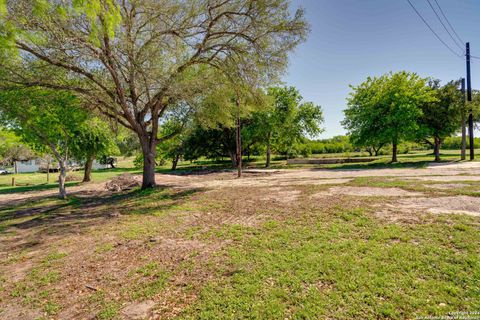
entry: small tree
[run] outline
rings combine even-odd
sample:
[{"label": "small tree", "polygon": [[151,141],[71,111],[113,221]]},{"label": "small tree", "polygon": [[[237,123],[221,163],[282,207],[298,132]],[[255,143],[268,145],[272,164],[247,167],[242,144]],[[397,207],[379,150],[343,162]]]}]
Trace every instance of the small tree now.
[{"label": "small tree", "polygon": [[266,146],[266,167],[270,166],[272,148],[288,156],[294,146],[307,136],[312,137],[322,132],[321,124],[324,120],[321,108],[310,102],[301,103],[302,97],[296,88],[292,87],[273,87],[268,90],[268,94],[271,99],[271,104],[267,110],[256,112],[252,115],[251,129],[262,143]]},{"label": "small tree", "polygon": [[107,124],[97,117],[93,117],[80,124],[77,128],[77,133],[72,143],[71,151],[73,156],[77,159],[81,159],[85,161],[83,182],[87,182],[91,181],[91,173],[94,160],[103,157],[107,157],[115,154],[119,152],[118,148],[115,143],[113,136],[113,134]]},{"label": "small tree", "polygon": [[7,166],[14,165],[14,172],[17,173],[16,161],[24,160],[28,160],[34,156],[34,152],[26,144],[22,143],[21,138],[12,131],[0,128],[0,166]]},{"label": "small tree", "polygon": [[60,169],[59,180],[59,197],[65,200],[66,196],[65,183],[68,161],[70,154],[70,148],[78,132],[78,126],[82,124],[88,116],[80,106],[78,99],[70,93],[63,91],[56,91],[37,88],[12,88],[12,89],[0,91],[0,118],[5,124],[14,129],[24,142],[28,144],[33,148],[39,151],[43,151],[47,150],[53,154],[58,163]]},{"label": "small tree", "polygon": [[407,140],[413,140],[419,128],[418,120],[422,115],[421,105],[435,101],[434,93],[426,84],[427,80],[419,77],[416,73],[403,72],[391,73],[379,77],[369,78],[359,86],[351,87],[353,91],[347,101],[347,108],[344,112],[346,117],[341,123],[348,131],[353,140],[360,141],[363,145],[372,143],[379,144],[387,142],[392,143],[392,162],[397,162],[397,147],[400,142]]}]

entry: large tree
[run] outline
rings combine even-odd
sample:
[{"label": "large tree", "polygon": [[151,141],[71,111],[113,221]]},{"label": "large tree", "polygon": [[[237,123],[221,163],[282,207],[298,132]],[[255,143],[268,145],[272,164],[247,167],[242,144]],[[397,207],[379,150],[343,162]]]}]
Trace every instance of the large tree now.
[{"label": "large tree", "polygon": [[341,122],[351,136],[362,141],[380,143],[388,141],[392,144],[392,162],[397,162],[397,147],[400,142],[407,140],[413,140],[419,128],[418,119],[423,115],[420,106],[435,100],[434,92],[427,84],[427,79],[422,78],[416,74],[403,71],[396,73],[389,73],[379,77],[370,77],[364,82],[356,87],[352,86],[353,91],[347,101],[347,108],[344,112],[346,118]]},{"label": "large tree", "polygon": [[422,115],[419,119],[419,137],[422,141],[434,148],[435,161],[440,161],[440,147],[445,138],[452,135],[460,129],[461,120],[461,116],[463,109],[464,100],[463,95],[459,87],[459,81],[452,81],[441,87],[440,80],[430,80],[429,85],[433,91],[436,99],[427,103],[421,104]]},{"label": "large tree", "polygon": [[[288,53],[305,37],[307,29],[302,10],[292,11],[287,0],[132,0],[128,1],[114,0],[66,1],[44,0],[7,0],[6,10],[1,10],[0,44],[4,53],[20,52],[16,59],[0,59],[1,66],[8,71],[3,81],[28,85],[33,85],[75,91],[106,115],[114,119],[137,134],[143,152],[143,188],[155,186],[154,168],[157,144],[170,137],[159,136],[159,128],[163,114],[181,101],[191,102],[198,98],[215,79],[212,75],[214,69],[229,73],[236,68],[254,70],[266,80],[276,77],[285,68]],[[58,76],[47,67],[66,70],[67,76]],[[22,68],[27,61],[36,61],[27,68]]]}]

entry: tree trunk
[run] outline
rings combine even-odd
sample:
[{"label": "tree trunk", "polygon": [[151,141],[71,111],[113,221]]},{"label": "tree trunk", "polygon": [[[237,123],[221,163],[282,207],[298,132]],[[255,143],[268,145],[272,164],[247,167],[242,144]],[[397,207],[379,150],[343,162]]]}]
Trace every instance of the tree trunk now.
[{"label": "tree trunk", "polygon": [[142,190],[149,188],[153,188],[156,186],[155,177],[155,167],[156,147],[155,143],[150,143],[149,139],[146,137],[141,140],[143,156],[143,171]]},{"label": "tree trunk", "polygon": [[378,156],[379,153],[383,146],[383,144],[379,145],[378,148],[374,147],[373,146],[374,155],[377,156]]},{"label": "tree trunk", "polygon": [[374,148],[370,147],[367,147],[366,150],[369,154],[369,156],[373,156],[373,150],[372,149]]},{"label": "tree trunk", "polygon": [[115,159],[111,157],[110,158],[109,163],[112,169],[113,169],[117,168],[115,166]]},{"label": "tree trunk", "polygon": [[461,160],[465,160],[466,158],[466,119],[465,114],[462,110],[461,129],[462,134],[461,151]]},{"label": "tree trunk", "polygon": [[17,162],[18,161],[14,160],[14,174],[18,174],[18,167]]},{"label": "tree trunk", "polygon": [[392,163],[398,162],[397,157],[397,144],[395,141],[392,145]]},{"label": "tree trunk", "polygon": [[50,160],[47,160],[47,183],[51,182],[50,181]]},{"label": "tree trunk", "polygon": [[67,195],[65,187],[66,176],[67,170],[66,165],[67,167],[66,160],[62,160],[60,161],[59,162],[60,169],[59,180],[59,197],[62,199],[66,199],[67,197]]},{"label": "tree trunk", "polygon": [[271,159],[271,146],[269,141],[267,144],[266,159],[266,163],[265,167],[267,167],[267,169],[270,165]]},{"label": "tree trunk", "polygon": [[235,168],[237,167],[237,161],[236,152],[232,150],[230,150],[228,151],[230,159],[232,163],[232,167]]},{"label": "tree trunk", "polygon": [[171,170],[173,171],[176,170],[177,166],[180,156],[180,154],[176,154],[172,162],[172,166]]},{"label": "tree trunk", "polygon": [[434,148],[435,162],[439,162],[440,160],[440,149],[441,141],[438,137],[434,137]]},{"label": "tree trunk", "polygon": [[89,156],[86,161],[84,171],[84,175],[82,183],[83,182],[90,182],[91,180],[91,174],[94,158],[93,156]]}]

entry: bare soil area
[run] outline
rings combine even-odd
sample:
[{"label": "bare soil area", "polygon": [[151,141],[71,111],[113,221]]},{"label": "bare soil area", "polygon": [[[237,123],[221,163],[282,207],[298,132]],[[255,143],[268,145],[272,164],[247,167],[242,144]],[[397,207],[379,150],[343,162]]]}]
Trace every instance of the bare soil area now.
[{"label": "bare soil area", "polygon": [[327,190],[329,191],[320,192],[313,195],[313,197],[334,196],[348,195],[351,196],[364,196],[369,197],[373,196],[396,197],[407,197],[420,196],[424,194],[417,192],[412,192],[408,191],[398,188],[389,188],[367,187],[357,187],[341,186],[339,187],[332,187]]},{"label": "bare soil area", "polygon": [[480,216],[480,197],[462,196],[448,196],[446,197],[436,197],[428,198],[424,197],[403,199],[398,200],[393,206],[398,210],[409,211],[426,211],[435,214],[465,214],[475,216]]},{"label": "bare soil area", "polygon": [[[344,184],[357,177],[392,177],[404,179],[415,179],[429,181],[480,181],[480,162],[463,162],[437,165],[431,165],[425,168],[415,169],[408,168],[390,169],[331,170],[323,169],[275,170],[245,170],[243,179],[237,179],[235,171],[228,171],[218,172],[210,171],[179,175],[173,174],[156,174],[157,185],[188,189],[195,188],[210,188],[214,189],[228,187],[269,187],[274,186],[305,185]],[[18,193],[0,194],[0,206],[7,204],[14,201],[28,199],[34,197],[41,197],[54,196],[58,193],[56,189]],[[106,192],[105,183],[88,183],[68,188],[70,194],[97,192]]]}]

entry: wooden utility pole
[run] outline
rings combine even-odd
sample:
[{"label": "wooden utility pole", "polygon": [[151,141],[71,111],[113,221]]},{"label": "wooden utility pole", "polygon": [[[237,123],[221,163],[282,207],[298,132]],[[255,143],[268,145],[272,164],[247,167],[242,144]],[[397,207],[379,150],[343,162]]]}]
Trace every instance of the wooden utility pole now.
[{"label": "wooden utility pole", "polygon": [[240,103],[239,98],[237,95],[236,102],[237,111],[236,128],[236,154],[237,160],[238,177],[239,179],[242,175],[242,156],[241,135],[241,129],[240,108]]},{"label": "wooden utility pole", "polygon": [[466,44],[466,66],[467,76],[466,74],[467,80],[467,103],[469,107],[469,115],[468,119],[470,152],[470,160],[474,160],[474,134],[473,129],[474,131],[473,122],[473,116],[471,107],[472,95],[471,79],[470,62],[470,44],[468,41]]},{"label": "wooden utility pole", "polygon": [[461,82],[462,102],[463,103],[462,107],[461,116],[461,132],[462,136],[461,147],[461,160],[465,160],[466,158],[466,111],[465,104],[466,106],[465,99],[465,78],[461,78]]}]

